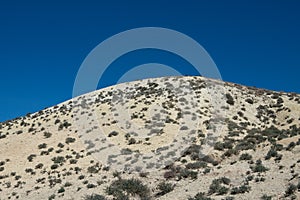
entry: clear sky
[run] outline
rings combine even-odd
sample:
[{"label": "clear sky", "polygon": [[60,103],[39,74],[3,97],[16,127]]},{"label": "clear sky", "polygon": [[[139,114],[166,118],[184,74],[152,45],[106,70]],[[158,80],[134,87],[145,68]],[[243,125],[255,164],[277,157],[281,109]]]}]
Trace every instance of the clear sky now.
[{"label": "clear sky", "polygon": [[[101,42],[113,35],[129,29],[148,26],[163,27],[179,31],[191,37],[201,44],[209,53],[217,65],[224,80],[250,86],[274,90],[300,93],[300,1],[294,0],[254,0],[232,1],[214,0],[174,1],[159,0],[143,1],[139,0],[99,1],[15,1],[0,1],[0,96],[0,121],[31,113],[67,100],[71,98],[74,80],[81,64],[90,51]],[[139,64],[150,62],[174,64],[181,62],[174,56],[158,51],[144,52],[138,51],[118,60],[119,65],[128,66],[134,65],[137,60]],[[114,84],[115,70],[111,70],[99,87],[107,86]],[[187,74],[194,75],[194,71],[186,71]]]}]

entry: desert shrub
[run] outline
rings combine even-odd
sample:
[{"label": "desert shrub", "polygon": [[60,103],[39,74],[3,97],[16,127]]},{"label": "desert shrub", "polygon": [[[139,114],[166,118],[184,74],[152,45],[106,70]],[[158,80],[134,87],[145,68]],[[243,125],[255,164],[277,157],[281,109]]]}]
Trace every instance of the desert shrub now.
[{"label": "desert shrub", "polygon": [[66,182],[64,185],[64,187],[69,187],[73,185],[69,182]]},{"label": "desert shrub", "polygon": [[215,179],[213,180],[209,188],[208,194],[214,194],[216,193],[218,195],[223,195],[228,193],[229,189],[228,187],[224,186],[225,185],[229,185],[230,181],[231,180],[225,177],[221,177],[223,178]]},{"label": "desert shrub", "polygon": [[157,195],[157,196],[161,196],[166,194],[174,190],[174,185],[170,183],[162,182],[158,185],[158,190],[160,191]]},{"label": "desert shrub", "polygon": [[214,200],[208,197],[203,193],[197,193],[193,198],[191,197],[187,199],[190,200]]},{"label": "desert shrub", "polygon": [[65,191],[64,187],[61,187],[58,191],[58,193],[61,193],[65,192]]},{"label": "desert shrub", "polygon": [[228,157],[232,156],[233,155],[238,155],[239,151],[238,153],[238,150],[234,149],[228,149],[223,155],[223,156]]},{"label": "desert shrub", "polygon": [[29,133],[34,131],[36,130],[32,127],[31,126],[28,130]]},{"label": "desert shrub", "polygon": [[135,144],[136,143],[136,139],[132,138],[130,138],[128,142],[128,145]]},{"label": "desert shrub", "polygon": [[265,194],[259,199],[264,200],[272,200],[272,196],[269,196]]},{"label": "desert shrub", "polygon": [[39,144],[38,147],[40,149],[46,148],[47,146],[47,144],[45,143],[41,143],[43,144]]},{"label": "desert shrub", "polygon": [[106,198],[104,196],[96,194],[91,194],[93,195],[88,195],[84,196],[84,200],[106,200]]},{"label": "desert shrub", "polygon": [[59,148],[63,148],[64,146],[64,144],[60,143],[57,145]]},{"label": "desert shrub", "polygon": [[58,157],[53,157],[51,160],[56,164],[63,164],[61,163],[65,162],[65,158],[62,156],[56,156]]},{"label": "desert shrub", "polygon": [[57,164],[53,164],[53,166],[52,164],[50,168],[53,170],[58,168],[58,165]]},{"label": "desert shrub", "polygon": [[96,166],[89,166],[87,169],[88,172],[91,173],[98,173],[100,170],[100,168]]},{"label": "desert shrub", "polygon": [[224,147],[222,143],[220,142],[216,142],[214,146],[215,151],[216,150],[223,151],[224,149]]},{"label": "desert shrub", "polygon": [[278,153],[274,148],[273,146],[268,152],[266,156],[265,157],[266,160],[268,160],[272,157],[274,157],[278,156]]},{"label": "desert shrub", "polygon": [[188,155],[190,156],[192,160],[196,160],[199,159],[199,155],[201,147],[200,145],[193,144],[184,152],[184,156]]},{"label": "desert shrub", "polygon": [[40,163],[36,165],[35,168],[36,169],[40,169],[44,166],[42,165],[44,164]]},{"label": "desert shrub", "polygon": [[96,185],[89,183],[91,184],[87,184],[87,188],[90,189],[91,188],[95,188],[96,186]]},{"label": "desert shrub", "polygon": [[243,153],[240,157],[239,159],[242,160],[252,160],[252,156],[251,155],[247,153]]},{"label": "desert shrub", "polygon": [[239,187],[235,187],[231,189],[231,194],[235,195],[238,194],[249,192],[251,189],[251,187],[249,186],[243,185]]},{"label": "desert shrub", "polygon": [[32,159],[36,157],[36,155],[34,154],[32,154],[27,157],[27,158],[29,162],[32,162],[34,160]]},{"label": "desert shrub", "polygon": [[245,100],[247,103],[252,104],[254,103],[253,100],[248,98],[248,99]]},{"label": "desert shrub", "polygon": [[269,170],[269,169],[264,166],[263,165],[261,160],[257,160],[255,166],[252,166],[251,168],[253,172],[265,172]]},{"label": "desert shrub", "polygon": [[176,172],[171,170],[170,171],[166,171],[164,174],[164,178],[167,179],[175,178],[176,176]]},{"label": "desert shrub", "polygon": [[296,145],[296,143],[295,142],[291,142],[286,149],[286,150],[291,151]]},{"label": "desert shrub", "polygon": [[113,132],[109,133],[108,137],[117,136],[119,133],[115,131],[111,131]]},{"label": "desert shrub", "polygon": [[232,96],[228,93],[226,95],[227,101],[226,102],[231,105],[234,105],[234,100]]},{"label": "desert shrub", "polygon": [[247,182],[248,181],[252,181],[254,177],[253,175],[250,175],[246,177]]},{"label": "desert shrub", "polygon": [[44,136],[45,138],[49,138],[53,135],[49,132],[44,132]]},{"label": "desert shrub", "polygon": [[52,200],[55,199],[55,194],[53,194],[49,196],[48,199],[48,200]]},{"label": "desert shrub", "polygon": [[71,159],[70,162],[70,164],[76,164],[77,162],[77,160],[75,159]]},{"label": "desert shrub", "polygon": [[62,130],[63,128],[67,129],[70,125],[71,127],[71,123],[70,123],[66,121],[62,122],[64,123],[60,123],[58,130]]},{"label": "desert shrub", "polygon": [[182,171],[181,169],[178,175],[179,180],[180,179],[182,178],[186,178],[190,177],[192,179],[197,179],[198,173],[198,172],[186,169],[182,169]]},{"label": "desert shrub", "polygon": [[53,151],[54,149],[55,148],[51,147],[47,149],[49,150],[48,151],[49,153]]},{"label": "desert shrub", "polygon": [[211,169],[209,168],[204,168],[206,169],[202,172],[205,174],[206,174],[210,173]]},{"label": "desert shrub", "polygon": [[263,136],[267,136],[268,138],[269,141],[270,139],[279,137],[282,133],[284,131],[279,130],[278,128],[273,125],[272,126],[263,130],[262,133]]},{"label": "desert shrub", "polygon": [[285,192],[285,197],[288,197],[294,194],[297,189],[297,186],[293,184],[290,184]]},{"label": "desert shrub", "polygon": [[239,142],[236,146],[236,150],[240,151],[252,149],[254,150],[255,148],[255,143],[256,143],[255,141],[248,138],[248,139],[244,141],[244,140]]},{"label": "desert shrub", "polygon": [[80,180],[84,179],[86,177],[83,175],[81,175],[77,178]]},{"label": "desert shrub", "polygon": [[202,161],[198,161],[193,163],[188,163],[186,166],[187,169],[196,169],[203,168],[207,167],[207,163]]},{"label": "desert shrub", "polygon": [[120,178],[121,177],[121,173],[117,171],[114,171],[113,173],[113,177],[116,177]]},{"label": "desert shrub", "polygon": [[147,200],[145,199],[150,199],[150,192],[149,188],[140,181],[141,180],[135,179],[118,179],[120,180],[113,181],[111,185],[106,188],[106,193],[109,195],[113,195],[116,199],[121,200],[125,199],[129,199],[129,196],[138,196],[142,199]]},{"label": "desert shrub", "polygon": [[76,140],[75,138],[67,137],[65,141],[66,144],[74,143]]},{"label": "desert shrub", "polygon": [[229,197],[224,197],[226,198],[221,200],[234,200],[234,197],[228,196]]}]

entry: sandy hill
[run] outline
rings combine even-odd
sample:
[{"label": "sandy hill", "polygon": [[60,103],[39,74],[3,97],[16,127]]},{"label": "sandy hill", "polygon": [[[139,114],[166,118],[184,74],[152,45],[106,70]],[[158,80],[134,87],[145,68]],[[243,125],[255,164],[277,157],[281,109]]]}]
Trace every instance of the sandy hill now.
[{"label": "sandy hill", "polygon": [[187,200],[272,199],[300,199],[300,94],[277,92],[248,87],[199,77],[168,77],[144,80],[121,84],[83,95],[53,107],[9,121],[0,124],[0,199],[84,199],[88,200],[107,199],[168,199]]}]

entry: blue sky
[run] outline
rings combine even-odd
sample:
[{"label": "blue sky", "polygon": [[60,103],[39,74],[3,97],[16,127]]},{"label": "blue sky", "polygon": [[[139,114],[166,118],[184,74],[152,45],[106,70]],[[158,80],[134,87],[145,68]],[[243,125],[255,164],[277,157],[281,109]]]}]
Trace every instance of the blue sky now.
[{"label": "blue sky", "polygon": [[[300,93],[300,79],[299,75],[300,67],[300,2],[296,0],[234,1],[213,0],[177,1],[154,0],[150,1],[112,1],[32,1],[0,1],[0,83],[1,87],[0,110],[0,121],[31,113],[67,100],[71,98],[74,81],[78,70],[81,64],[90,51],[100,43],[109,37],[123,31],[134,28],[151,26],[168,28],[184,33],[197,41],[206,49],[217,65],[224,80],[250,86],[274,90]],[[121,58],[115,62],[128,67],[137,60],[141,64],[154,61],[158,63],[180,64],[180,60],[163,52],[146,51],[134,53],[127,58]],[[114,84],[114,78],[118,72],[110,70],[99,87]],[[185,73],[192,75],[196,72],[192,70]]]}]

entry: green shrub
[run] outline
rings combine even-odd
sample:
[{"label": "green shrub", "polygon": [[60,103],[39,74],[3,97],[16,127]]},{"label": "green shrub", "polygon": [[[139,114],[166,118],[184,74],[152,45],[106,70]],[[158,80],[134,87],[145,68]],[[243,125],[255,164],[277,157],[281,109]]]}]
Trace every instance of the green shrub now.
[{"label": "green shrub", "polygon": [[89,173],[98,173],[100,170],[100,168],[96,166],[89,166],[87,170]]},{"label": "green shrub", "polygon": [[193,163],[188,163],[186,166],[187,169],[196,169],[203,168],[207,167],[207,163],[202,161],[198,161]]},{"label": "green shrub", "polygon": [[98,187],[95,185],[90,183],[90,184],[87,185],[87,187],[88,189]]},{"label": "green shrub", "polygon": [[293,184],[290,184],[285,192],[285,197],[288,197],[294,194],[297,189],[297,186]]},{"label": "green shrub", "polygon": [[65,192],[65,191],[64,187],[61,187],[58,191],[58,193],[61,193]]},{"label": "green shrub", "polygon": [[272,200],[272,196],[269,196],[265,194],[259,199],[264,200]]},{"label": "green shrub", "polygon": [[104,196],[96,194],[91,194],[93,195],[86,195],[84,198],[84,200],[106,200],[106,198]]},{"label": "green shrub", "polygon": [[296,145],[296,143],[295,142],[291,142],[286,149],[286,150],[291,151]]},{"label": "green shrub", "polygon": [[65,162],[65,158],[62,156],[56,156],[58,157],[53,157],[51,160],[56,164],[63,164]]},{"label": "green shrub", "polygon": [[43,144],[39,144],[38,147],[40,149],[46,148],[47,146],[47,144],[45,143],[41,143]]},{"label": "green shrub", "polygon": [[188,198],[188,200],[214,200],[208,197],[203,193],[198,193],[194,196],[196,197],[191,198],[193,197]]},{"label": "green shrub", "polygon": [[44,136],[45,138],[49,138],[53,135],[49,132],[44,132]]},{"label": "green shrub", "polygon": [[116,199],[121,200],[129,199],[129,196],[138,196],[142,199],[147,200],[145,199],[150,199],[150,192],[149,188],[140,181],[141,180],[135,179],[120,179],[115,181],[110,185],[110,186],[106,188],[106,193],[109,195],[113,195]]},{"label": "green shrub", "polygon": [[227,101],[226,102],[231,105],[234,105],[234,100],[232,96],[228,93],[226,95]]},{"label": "green shrub", "polygon": [[53,194],[47,198],[49,199],[47,200],[51,200],[55,199],[55,194]]},{"label": "green shrub", "polygon": [[34,160],[32,159],[36,157],[36,155],[34,154],[32,154],[27,157],[27,158],[29,162],[32,162]]},{"label": "green shrub", "polygon": [[161,196],[166,194],[174,190],[174,185],[170,183],[161,182],[158,186],[159,191],[160,191],[157,195],[157,196]]},{"label": "green shrub", "polygon": [[261,160],[257,160],[255,166],[252,166],[251,168],[253,172],[259,172],[259,173],[268,171],[269,169],[262,165],[262,164]]},{"label": "green shrub", "polygon": [[114,131],[110,133],[109,133],[108,137],[110,137],[117,136],[119,133],[115,131]]},{"label": "green shrub", "polygon": [[272,157],[274,157],[278,156],[278,154],[274,147],[272,147],[268,152],[266,156],[265,157],[266,160],[268,160]]},{"label": "green shrub", "polygon": [[244,141],[240,141],[236,146],[236,150],[240,151],[252,149],[253,150],[255,150],[255,140],[248,138],[246,138],[248,139]]},{"label": "green shrub", "polygon": [[132,138],[130,138],[128,142],[128,145],[136,144],[136,139]]},{"label": "green shrub", "polygon": [[181,169],[178,175],[179,180],[180,179],[182,178],[186,178],[190,177],[192,179],[197,179],[198,173],[198,172],[186,169],[182,169],[182,171]]},{"label": "green shrub", "polygon": [[252,160],[252,156],[251,155],[247,153],[243,153],[240,157],[239,159],[242,160]]},{"label": "green shrub", "polygon": [[40,163],[36,165],[35,168],[36,169],[40,169],[44,166],[42,165],[44,164]]},{"label": "green shrub", "polygon": [[229,189],[228,187],[224,186],[225,185],[229,185],[230,181],[231,180],[225,177],[221,177],[223,178],[215,179],[213,180],[209,188],[208,194],[214,194],[216,193],[218,195],[223,195],[228,193]]},{"label": "green shrub", "polygon": [[53,164],[52,166],[51,164],[51,169],[53,170],[58,168],[58,165],[57,164]]},{"label": "green shrub", "polygon": [[68,144],[73,143],[77,140],[74,138],[68,137],[67,139],[66,137],[65,143]]},{"label": "green shrub", "polygon": [[233,155],[238,155],[239,151],[238,153],[238,150],[234,149],[229,149],[222,155],[226,157],[231,157]]},{"label": "green shrub", "polygon": [[232,194],[234,195],[248,192],[252,189],[251,188],[250,186],[243,185],[239,187],[236,187],[232,188],[231,193]]}]

